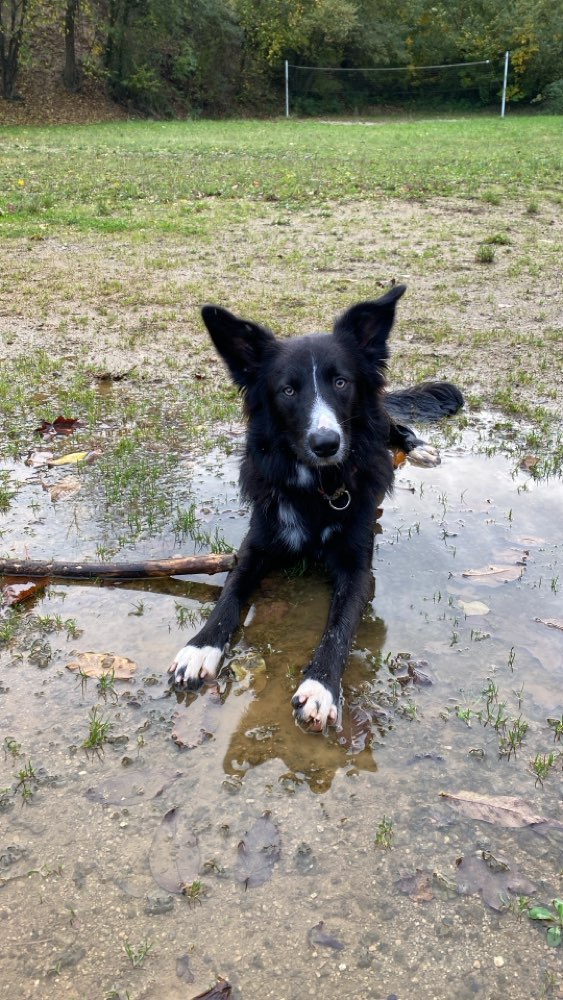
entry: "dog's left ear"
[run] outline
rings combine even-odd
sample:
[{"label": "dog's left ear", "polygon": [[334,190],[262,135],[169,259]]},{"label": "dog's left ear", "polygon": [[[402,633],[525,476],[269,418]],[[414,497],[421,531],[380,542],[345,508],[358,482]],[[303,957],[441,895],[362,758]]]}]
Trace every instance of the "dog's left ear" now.
[{"label": "dog's left ear", "polygon": [[406,285],[396,285],[388,292],[377,300],[361,302],[349,309],[339,317],[334,326],[334,334],[337,338],[346,339],[353,337],[359,347],[366,351],[375,361],[379,360],[384,361],[387,356],[386,342],[394,321],[396,303],[406,290]]},{"label": "dog's left ear", "polygon": [[274,334],[265,328],[240,318],[219,306],[207,305],[201,309],[202,317],[217,350],[228,366],[234,382],[241,388],[247,388],[256,380],[260,366],[267,351],[275,348],[277,342]]}]

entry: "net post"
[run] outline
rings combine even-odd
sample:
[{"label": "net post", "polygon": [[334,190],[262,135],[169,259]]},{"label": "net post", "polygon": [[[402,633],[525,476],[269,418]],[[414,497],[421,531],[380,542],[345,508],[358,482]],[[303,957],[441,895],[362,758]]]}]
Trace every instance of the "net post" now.
[{"label": "net post", "polygon": [[505,51],[504,66],[503,86],[502,90],[501,113],[501,118],[505,118],[507,85],[508,73],[509,55],[509,51]]},{"label": "net post", "polygon": [[289,119],[289,66],[287,58],[285,61],[285,117]]}]

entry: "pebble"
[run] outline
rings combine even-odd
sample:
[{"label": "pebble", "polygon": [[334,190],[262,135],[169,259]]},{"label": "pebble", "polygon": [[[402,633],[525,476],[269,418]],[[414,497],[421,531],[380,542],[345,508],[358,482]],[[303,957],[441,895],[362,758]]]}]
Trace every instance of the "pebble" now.
[{"label": "pebble", "polygon": [[505,961],[503,957],[501,956],[495,956],[493,960],[496,968],[501,968],[505,965]]}]

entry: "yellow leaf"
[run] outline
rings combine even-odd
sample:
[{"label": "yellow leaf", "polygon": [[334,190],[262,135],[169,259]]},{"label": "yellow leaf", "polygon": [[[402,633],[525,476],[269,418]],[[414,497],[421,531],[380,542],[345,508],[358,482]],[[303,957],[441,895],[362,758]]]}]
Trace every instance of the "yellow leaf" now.
[{"label": "yellow leaf", "polygon": [[48,463],[51,466],[59,466],[67,464],[75,464],[85,460],[89,453],[85,451],[72,453],[56,459],[52,460]]}]

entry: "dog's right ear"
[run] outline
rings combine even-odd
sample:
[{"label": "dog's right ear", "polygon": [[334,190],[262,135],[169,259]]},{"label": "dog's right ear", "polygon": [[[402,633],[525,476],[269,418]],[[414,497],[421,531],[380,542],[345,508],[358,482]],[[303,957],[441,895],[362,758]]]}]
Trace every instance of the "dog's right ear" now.
[{"label": "dog's right ear", "polygon": [[223,308],[206,304],[201,311],[202,317],[217,350],[228,366],[234,382],[241,388],[247,388],[256,380],[260,366],[267,351],[273,349],[276,344],[276,338],[269,330],[257,324],[241,319]]},{"label": "dog's right ear", "polygon": [[334,328],[334,333],[337,338],[342,339],[352,337],[354,341],[375,364],[384,364],[388,355],[387,346],[387,340],[394,321],[396,303],[406,290],[406,285],[395,285],[384,295],[377,300],[361,302],[347,310],[336,322]]}]

